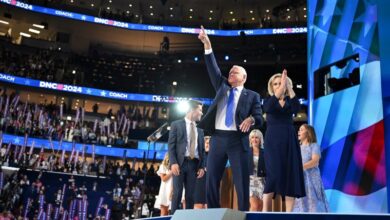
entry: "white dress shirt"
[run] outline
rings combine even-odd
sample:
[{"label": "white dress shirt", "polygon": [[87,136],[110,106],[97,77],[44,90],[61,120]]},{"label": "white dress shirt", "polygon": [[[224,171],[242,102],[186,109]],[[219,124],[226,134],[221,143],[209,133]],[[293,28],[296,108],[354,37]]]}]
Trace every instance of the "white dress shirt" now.
[{"label": "white dress shirt", "polygon": [[220,130],[238,131],[237,130],[237,128],[235,119],[235,115],[239,98],[243,89],[243,86],[237,86],[233,91],[235,92],[234,97],[233,117],[233,121],[232,125],[228,127],[228,126],[225,125],[226,114],[228,98],[230,94],[230,90],[228,90],[226,96],[225,94],[224,98],[219,101],[217,105],[217,110],[215,124],[215,129]]}]

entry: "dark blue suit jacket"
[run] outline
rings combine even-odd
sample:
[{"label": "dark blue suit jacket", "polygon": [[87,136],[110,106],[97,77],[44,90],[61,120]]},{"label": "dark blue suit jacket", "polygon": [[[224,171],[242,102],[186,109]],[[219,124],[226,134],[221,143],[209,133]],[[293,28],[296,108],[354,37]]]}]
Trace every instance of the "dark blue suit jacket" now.
[{"label": "dark blue suit jacket", "polygon": [[[215,122],[217,107],[218,102],[226,96],[227,92],[231,87],[228,83],[226,77],[223,77],[219,68],[216,61],[213,53],[205,55],[205,60],[210,80],[213,86],[216,91],[216,95],[213,102],[209,107],[207,112],[201,121],[199,122],[198,127],[204,129],[212,134],[215,130]],[[238,132],[240,131],[239,126],[247,117],[252,116],[255,120],[255,125],[250,129],[256,128],[260,128],[263,122],[262,111],[261,109],[260,96],[259,94],[251,90],[243,88],[237,106],[235,116],[235,120]],[[249,144],[248,133],[243,134],[242,142],[245,150],[248,150]]]},{"label": "dark blue suit jacket", "polygon": [[[186,148],[188,144],[187,137],[186,124],[184,119],[180,119],[175,121],[171,123],[171,130],[170,128],[168,143],[170,164],[177,164],[181,167],[183,163],[185,158]],[[197,147],[199,158],[199,168],[205,168],[205,162],[204,158],[205,154],[204,147],[204,134],[202,129],[197,128],[198,136],[198,147]]]}]

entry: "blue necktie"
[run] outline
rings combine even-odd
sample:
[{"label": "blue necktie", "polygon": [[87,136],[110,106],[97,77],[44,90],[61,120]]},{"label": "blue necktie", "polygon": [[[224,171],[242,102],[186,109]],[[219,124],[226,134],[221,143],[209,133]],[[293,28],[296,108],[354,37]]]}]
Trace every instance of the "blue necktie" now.
[{"label": "blue necktie", "polygon": [[229,91],[229,95],[227,103],[226,111],[225,124],[228,128],[229,127],[233,124],[234,114],[234,96],[235,88],[231,88]]}]

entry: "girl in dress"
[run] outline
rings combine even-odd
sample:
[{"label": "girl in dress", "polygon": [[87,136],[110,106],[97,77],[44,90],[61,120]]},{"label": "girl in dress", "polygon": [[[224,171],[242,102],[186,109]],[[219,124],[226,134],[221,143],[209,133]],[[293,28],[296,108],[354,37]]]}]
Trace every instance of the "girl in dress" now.
[{"label": "girl in dress", "polygon": [[171,201],[169,200],[171,200],[170,196],[172,188],[172,174],[169,168],[169,158],[168,153],[166,153],[164,159],[161,164],[157,173],[160,176],[161,180],[160,190],[155,202],[155,208],[159,208],[161,211],[161,216],[165,216],[169,214],[169,209]]},{"label": "girl in dress", "polygon": [[295,212],[328,212],[329,208],[324,189],[319,168],[318,166],[321,155],[320,147],[317,143],[316,136],[314,129],[311,125],[303,124],[300,128],[298,132],[298,138],[300,142],[301,146],[301,151],[304,173],[304,178],[306,194],[306,197],[296,199],[294,209]]}]

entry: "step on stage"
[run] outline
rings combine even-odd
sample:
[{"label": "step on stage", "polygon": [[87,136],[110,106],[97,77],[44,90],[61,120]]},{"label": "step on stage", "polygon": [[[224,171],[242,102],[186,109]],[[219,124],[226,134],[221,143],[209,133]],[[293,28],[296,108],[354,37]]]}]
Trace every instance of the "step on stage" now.
[{"label": "step on stage", "polygon": [[144,218],[144,220],[382,220],[386,220],[390,219],[390,214],[346,214],[324,213],[270,213],[248,212],[242,212],[235,210],[224,208],[217,209],[208,209],[186,210],[177,210],[173,216],[159,217],[148,218]]}]

